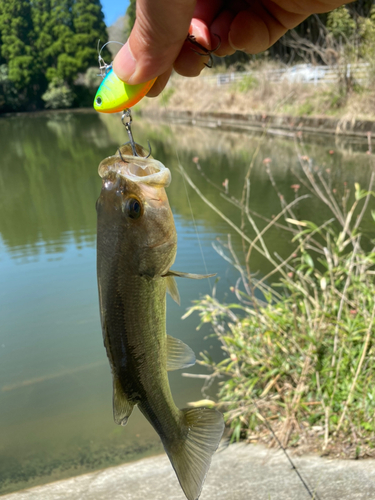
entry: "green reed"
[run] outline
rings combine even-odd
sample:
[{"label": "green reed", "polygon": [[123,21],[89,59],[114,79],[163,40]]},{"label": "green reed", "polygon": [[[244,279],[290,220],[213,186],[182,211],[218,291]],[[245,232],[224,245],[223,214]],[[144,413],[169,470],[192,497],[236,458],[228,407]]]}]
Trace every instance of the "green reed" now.
[{"label": "green reed", "polygon": [[[375,432],[375,347],[374,343],[375,287],[375,242],[361,231],[362,220],[369,215],[374,172],[365,191],[357,183],[351,191],[348,187],[339,197],[326,171],[313,167],[310,158],[298,154],[303,174],[299,174],[295,200],[288,204],[278,190],[269,165],[265,162],[272,183],[281,202],[281,211],[275,218],[267,219],[251,211],[250,180],[254,158],[247,174],[241,200],[227,199],[238,206],[242,219],[240,227],[229,220],[197,190],[201,197],[241,235],[245,257],[236,255],[230,239],[217,250],[239,271],[239,280],[232,288],[238,302],[225,304],[217,300],[214,293],[196,301],[184,317],[198,311],[202,323],[210,323],[221,344],[226,357],[219,363],[212,360],[208,353],[202,353],[200,363],[212,370],[212,378],[219,377],[220,386],[218,406],[222,408],[234,440],[244,436],[251,440],[266,432],[265,419],[274,427],[283,445],[298,443],[300,437],[314,428],[322,450],[336,441],[354,443],[356,456],[363,455],[360,447],[373,447]],[[331,217],[319,225],[313,221],[299,220],[294,209],[306,196],[314,196],[329,209]],[[267,249],[266,232],[276,228],[289,234],[293,249],[285,259]],[[272,266],[272,270],[260,278],[250,273],[253,252],[259,252]],[[297,196],[301,184],[309,191],[309,195]],[[260,218],[267,222],[262,229],[258,226]],[[256,237],[249,238],[250,227]],[[188,183],[194,184],[185,173]]]}]

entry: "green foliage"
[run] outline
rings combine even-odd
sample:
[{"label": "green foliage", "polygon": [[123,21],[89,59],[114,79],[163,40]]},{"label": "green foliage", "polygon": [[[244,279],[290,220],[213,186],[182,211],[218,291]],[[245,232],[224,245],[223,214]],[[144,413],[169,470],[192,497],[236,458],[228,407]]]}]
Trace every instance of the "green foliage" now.
[{"label": "green foliage", "polygon": [[[246,266],[242,268],[232,246],[228,246],[233,264],[240,272],[242,287],[232,287],[240,303],[223,304],[213,296],[207,296],[195,303],[185,316],[195,311],[199,313],[202,323],[210,323],[222,344],[226,358],[216,364],[206,352],[201,363],[213,370],[213,375],[223,378],[219,395],[219,405],[224,409],[227,422],[232,428],[232,439],[262,433],[264,419],[271,420],[279,432],[279,437],[285,446],[292,437],[297,443],[302,429],[317,426],[324,430],[323,449],[332,441],[349,438],[354,434],[361,437],[355,442],[365,448],[375,437],[375,255],[372,245],[360,231],[361,223],[369,208],[374,175],[367,190],[355,182],[352,194],[346,187],[343,195],[337,195],[329,173],[311,165],[310,158],[299,156],[305,176],[299,179],[322,204],[329,208],[332,217],[320,225],[313,221],[300,220],[295,216],[294,205],[306,196],[302,196],[287,204],[281,194],[282,212],[267,223],[266,229],[259,230],[249,206],[244,207],[244,200],[249,200],[250,183],[245,184],[242,200],[243,226],[237,228],[243,239]],[[284,219],[284,227],[292,232],[291,242],[296,246],[286,259],[277,258],[269,252],[265,240],[266,232]],[[256,277],[250,273],[252,251],[261,254],[273,267],[266,277]],[[256,239],[250,240],[246,220],[255,232]],[[271,286],[269,282],[271,277],[278,277]]]},{"label": "green foliage", "polygon": [[[41,97],[46,90],[49,82],[53,82],[52,89],[56,90],[56,80],[63,80],[68,86],[72,86],[78,75],[84,72],[97,61],[97,45],[99,38],[103,45],[107,40],[107,36],[100,0],[9,0],[0,2],[0,34],[1,62],[6,63],[8,70],[8,76],[18,90],[26,95],[23,105],[29,100],[28,107],[34,108],[42,105]],[[103,56],[109,60],[111,55],[104,49]]]},{"label": "green foliage", "polygon": [[314,104],[310,101],[306,101],[299,107],[298,112],[298,114],[302,116],[306,116],[310,115],[314,112],[315,108]]},{"label": "green foliage", "polygon": [[[107,35],[100,0],[75,0],[72,10],[74,36],[75,58],[80,72],[85,72],[92,63],[97,60],[97,44],[99,39],[103,45],[107,40]],[[105,58],[110,58],[109,53],[104,50],[101,55]]]},{"label": "green foliage", "polygon": [[330,32],[337,38],[341,37],[350,38],[354,34],[356,27],[356,23],[345,6],[343,6],[334,10],[328,14],[327,23],[327,27]]},{"label": "green foliage", "polygon": [[130,0],[130,2],[127,11],[126,10],[127,20],[126,35],[128,38],[130,34],[135,22],[136,18],[136,0]]},{"label": "green foliage", "polygon": [[46,108],[56,109],[67,108],[71,107],[74,100],[74,95],[70,88],[65,84],[63,80],[57,78],[49,83],[47,91],[42,95],[42,99],[46,102]]},{"label": "green foliage", "polygon": [[5,112],[19,109],[22,105],[24,100],[24,95],[19,92],[16,87],[14,83],[9,78],[7,65],[3,64],[0,67],[0,112]]},{"label": "green foliage", "polygon": [[32,32],[31,13],[31,8],[28,0],[9,0],[0,2],[0,24],[1,46],[1,54],[8,67],[9,73],[9,77],[15,84],[18,89],[24,88],[31,83],[34,71],[33,66],[33,58],[31,41],[28,35]]},{"label": "green foliage", "polygon": [[245,93],[249,91],[253,90],[257,88],[259,84],[258,79],[253,75],[247,75],[238,82],[235,86],[236,89],[240,92]]}]

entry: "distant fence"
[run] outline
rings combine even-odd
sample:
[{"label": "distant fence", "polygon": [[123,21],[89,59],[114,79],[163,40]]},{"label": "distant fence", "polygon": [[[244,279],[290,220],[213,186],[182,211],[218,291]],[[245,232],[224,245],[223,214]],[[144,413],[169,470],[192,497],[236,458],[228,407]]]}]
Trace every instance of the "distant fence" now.
[{"label": "distant fence", "polygon": [[353,77],[356,81],[361,82],[365,81],[368,77],[369,63],[363,63],[350,65],[345,66],[316,66],[309,64],[296,65],[292,67],[263,71],[234,72],[228,73],[222,73],[210,76],[200,77],[210,83],[218,86],[225,85],[240,81],[247,77],[251,76],[257,78],[261,77],[272,82],[280,82],[284,81],[306,83],[317,85],[337,81],[339,75],[346,74],[347,77]]}]

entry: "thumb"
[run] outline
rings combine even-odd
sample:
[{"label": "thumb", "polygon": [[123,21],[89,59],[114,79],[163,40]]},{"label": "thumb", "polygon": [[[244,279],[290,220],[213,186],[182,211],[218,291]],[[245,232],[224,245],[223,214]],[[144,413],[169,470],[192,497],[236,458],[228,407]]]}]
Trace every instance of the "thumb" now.
[{"label": "thumb", "polygon": [[176,59],[187,36],[195,5],[197,0],[137,0],[136,9],[136,22],[127,42],[118,53],[115,58],[113,64],[114,71],[120,79],[131,84],[139,84],[157,77],[166,72],[173,64]]}]

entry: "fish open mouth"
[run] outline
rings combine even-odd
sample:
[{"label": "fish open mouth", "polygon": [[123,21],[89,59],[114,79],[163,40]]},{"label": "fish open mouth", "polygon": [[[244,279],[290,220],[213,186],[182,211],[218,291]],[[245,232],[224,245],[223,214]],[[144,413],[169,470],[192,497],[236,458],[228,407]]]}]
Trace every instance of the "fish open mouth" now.
[{"label": "fish open mouth", "polygon": [[171,175],[170,170],[159,161],[152,158],[146,158],[123,154],[122,152],[118,151],[116,155],[108,157],[101,162],[98,170],[100,177],[105,178],[110,172],[114,172],[118,175],[135,183],[140,183],[155,187],[167,187],[171,181]]}]

